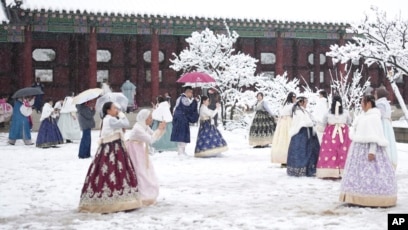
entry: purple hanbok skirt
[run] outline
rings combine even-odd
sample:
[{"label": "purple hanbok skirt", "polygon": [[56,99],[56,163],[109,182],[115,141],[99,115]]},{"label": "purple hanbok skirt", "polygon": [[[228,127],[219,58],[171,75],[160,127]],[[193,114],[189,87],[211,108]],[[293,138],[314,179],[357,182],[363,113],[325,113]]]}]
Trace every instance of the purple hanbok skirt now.
[{"label": "purple hanbok skirt", "polygon": [[371,161],[368,160],[369,148],[369,143],[358,143],[352,142],[348,155],[341,185],[340,201],[357,205],[373,207],[388,207],[396,205],[397,195],[397,183],[394,169],[390,160],[386,152],[385,148],[377,146],[375,154],[375,160]]}]

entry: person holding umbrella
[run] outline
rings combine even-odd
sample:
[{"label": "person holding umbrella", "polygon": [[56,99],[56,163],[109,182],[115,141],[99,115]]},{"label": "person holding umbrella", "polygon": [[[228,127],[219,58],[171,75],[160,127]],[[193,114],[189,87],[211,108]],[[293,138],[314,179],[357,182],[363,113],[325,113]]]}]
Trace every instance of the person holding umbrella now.
[{"label": "person holding umbrella", "polygon": [[93,105],[95,100],[91,100],[76,106],[77,110],[79,124],[82,131],[82,136],[80,144],[78,157],[81,159],[89,158],[91,155],[90,156],[91,148],[91,132],[92,128],[95,128],[95,119],[94,121],[95,110]]},{"label": "person holding umbrella", "polygon": [[190,143],[190,123],[197,123],[199,116],[198,112],[197,101],[193,97],[193,90],[191,86],[185,86],[184,89],[184,93],[177,99],[174,111],[173,118],[173,127],[171,137],[171,142],[178,142],[178,156],[186,156],[185,149],[187,143]]},{"label": "person holding umbrella", "polygon": [[25,145],[33,145],[31,138],[31,131],[29,119],[28,117],[32,114],[32,105],[34,104],[35,96],[29,96],[23,97],[17,99],[14,104],[13,111],[12,120],[9,132],[9,138],[8,143],[15,146],[16,140],[22,139]]},{"label": "person holding umbrella", "polygon": [[31,136],[30,117],[32,113],[32,107],[34,103],[36,96],[44,94],[40,89],[31,87],[27,87],[21,89],[17,91],[13,94],[12,98],[15,99],[13,110],[12,121],[10,128],[9,135],[9,139],[8,144],[15,145],[17,139],[22,139],[26,145],[32,145]]},{"label": "person holding umbrella", "polygon": [[76,104],[78,121],[81,129],[83,133],[80,144],[78,157],[81,159],[88,158],[90,157],[91,143],[91,129],[95,127],[95,122],[94,118],[95,112],[95,99],[99,97],[103,92],[103,90],[98,88],[92,88],[94,89],[89,89],[82,92],[73,98],[72,104]]}]

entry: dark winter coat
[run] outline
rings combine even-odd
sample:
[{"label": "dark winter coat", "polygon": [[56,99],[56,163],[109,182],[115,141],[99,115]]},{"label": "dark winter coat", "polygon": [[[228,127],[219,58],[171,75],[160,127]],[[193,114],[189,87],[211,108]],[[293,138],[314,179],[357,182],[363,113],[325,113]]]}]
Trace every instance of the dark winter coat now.
[{"label": "dark winter coat", "polygon": [[187,105],[182,102],[188,100],[186,96],[183,93],[178,100],[174,113],[173,118],[173,127],[171,137],[171,141],[175,142],[179,142],[190,143],[190,123],[194,123],[198,121],[199,116],[197,104],[196,100],[192,100],[191,104]]},{"label": "dark winter coat", "polygon": [[79,125],[80,123],[81,130],[91,129],[95,128],[95,119],[94,121],[95,110],[90,109],[89,107],[84,104],[82,104],[75,106],[77,107],[78,119]]}]

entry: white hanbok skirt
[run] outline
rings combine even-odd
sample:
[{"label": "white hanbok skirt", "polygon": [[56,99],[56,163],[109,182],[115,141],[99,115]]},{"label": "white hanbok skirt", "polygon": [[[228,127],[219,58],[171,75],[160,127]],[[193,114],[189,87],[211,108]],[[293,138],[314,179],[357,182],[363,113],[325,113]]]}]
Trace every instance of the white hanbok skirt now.
[{"label": "white hanbok skirt", "polygon": [[74,117],[69,113],[61,113],[57,124],[64,139],[65,140],[80,140],[81,138],[81,132],[79,124],[78,119],[74,119]]}]

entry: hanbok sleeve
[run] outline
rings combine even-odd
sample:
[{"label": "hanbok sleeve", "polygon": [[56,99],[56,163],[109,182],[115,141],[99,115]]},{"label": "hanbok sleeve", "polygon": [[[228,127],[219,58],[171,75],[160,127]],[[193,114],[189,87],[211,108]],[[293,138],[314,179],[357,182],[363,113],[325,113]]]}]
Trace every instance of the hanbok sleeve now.
[{"label": "hanbok sleeve", "polygon": [[263,103],[263,107],[265,110],[266,111],[272,116],[276,115],[272,112],[272,111],[268,103],[264,101],[261,103]]},{"label": "hanbok sleeve", "polygon": [[320,124],[321,126],[326,127],[328,122],[328,113],[326,113],[323,117],[323,118]]},{"label": "hanbok sleeve", "polygon": [[114,129],[126,128],[129,127],[129,122],[126,116],[121,112],[119,114],[119,118],[113,118],[109,119],[109,125]]},{"label": "hanbok sleeve", "polygon": [[216,110],[212,110],[210,109],[206,106],[202,106],[200,110],[200,115],[203,116],[207,116],[212,118],[219,112]]},{"label": "hanbok sleeve", "polygon": [[377,144],[375,143],[369,143],[369,154],[374,154],[375,155],[376,154]]},{"label": "hanbok sleeve", "polygon": [[380,111],[381,113],[381,117],[384,118],[386,117],[386,111],[387,109],[385,104],[383,103],[377,103],[376,106]]},{"label": "hanbok sleeve", "polygon": [[347,116],[346,120],[346,124],[349,125],[353,124],[352,123],[352,121],[351,116],[348,110],[346,110],[345,113],[346,115],[344,116]]},{"label": "hanbok sleeve", "polygon": [[75,120],[77,119],[77,113],[76,112],[72,112],[70,113],[72,118]]},{"label": "hanbok sleeve", "polygon": [[53,115],[54,108],[53,110],[53,108],[50,104],[46,103],[43,107],[40,119],[40,121],[42,121],[48,118]]},{"label": "hanbok sleeve", "polygon": [[130,133],[129,140],[144,142],[148,144],[151,144],[160,139],[164,132],[158,129],[156,131],[152,131],[149,127],[146,127],[146,129],[142,129],[144,128],[137,124],[135,124]]}]

